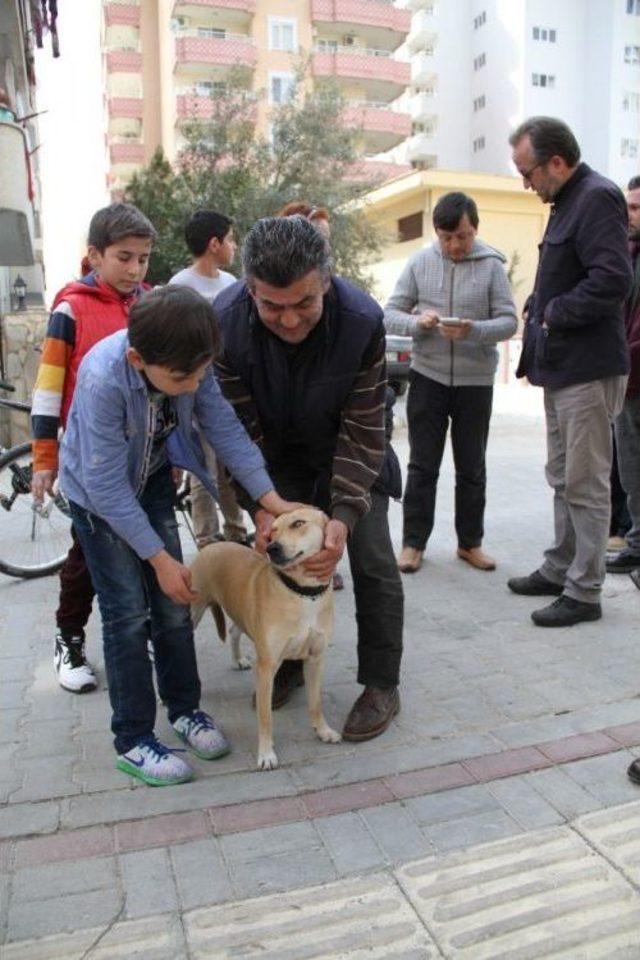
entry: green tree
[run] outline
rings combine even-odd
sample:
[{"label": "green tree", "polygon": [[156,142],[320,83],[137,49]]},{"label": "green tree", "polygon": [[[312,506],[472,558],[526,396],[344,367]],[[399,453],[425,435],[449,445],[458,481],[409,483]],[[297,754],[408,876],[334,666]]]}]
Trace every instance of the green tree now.
[{"label": "green tree", "polygon": [[367,288],[371,282],[366,269],[380,251],[382,234],[354,201],[368,191],[375,182],[356,179],[358,131],[348,130],[341,121],[345,103],[334,82],[321,82],[310,88],[304,63],[297,71],[290,100],[269,110],[269,139],[256,132],[259,107],[266,107],[264,94],[250,91],[248,72],[240,68],[234,70],[223,93],[217,92],[210,100],[210,118],[191,117],[182,127],[184,143],[173,170],[160,151],[146,168],[134,176],[127,188],[125,196],[147,214],[159,233],[148,274],[152,283],[164,282],[189,259],[183,240],[183,225],[196,208],[214,208],[232,217],[240,241],[256,219],[271,215],[291,200],[302,200],[329,209],[332,232],[331,244],[336,272]]}]

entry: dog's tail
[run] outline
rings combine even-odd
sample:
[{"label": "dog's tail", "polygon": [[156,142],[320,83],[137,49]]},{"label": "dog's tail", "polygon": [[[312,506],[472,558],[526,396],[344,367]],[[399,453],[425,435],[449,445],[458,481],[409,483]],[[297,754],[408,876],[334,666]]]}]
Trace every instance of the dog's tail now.
[{"label": "dog's tail", "polygon": [[226,623],[224,613],[221,607],[213,601],[206,601],[202,600],[192,604],[191,609],[191,614],[194,627],[198,626],[207,608],[211,610],[213,616],[216,624],[218,635],[223,643],[226,639]]}]

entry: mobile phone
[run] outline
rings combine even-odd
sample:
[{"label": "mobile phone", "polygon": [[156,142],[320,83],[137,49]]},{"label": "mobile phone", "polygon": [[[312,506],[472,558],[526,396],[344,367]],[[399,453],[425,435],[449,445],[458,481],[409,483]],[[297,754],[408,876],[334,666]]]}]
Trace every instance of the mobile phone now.
[{"label": "mobile phone", "polygon": [[456,317],[440,317],[438,322],[445,326],[460,326],[462,322],[460,318]]}]

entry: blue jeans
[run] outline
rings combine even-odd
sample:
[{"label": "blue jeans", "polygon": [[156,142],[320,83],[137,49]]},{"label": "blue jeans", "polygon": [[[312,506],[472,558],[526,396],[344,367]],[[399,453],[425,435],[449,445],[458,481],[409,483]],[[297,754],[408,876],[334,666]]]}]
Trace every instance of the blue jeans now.
[{"label": "blue jeans", "polygon": [[[72,502],[70,506],[75,529],[83,550],[96,592],[102,618],[104,654],[111,708],[115,750],[120,754],[128,751],[143,737],[153,733],[156,713],[156,698],[147,646],[150,639],[153,643],[159,696],[167,707],[170,722],[174,722],[180,715],[198,709],[201,689],[196,660],[190,608],[174,603],[160,589],[153,568],[143,560],[99,517]],[[139,501],[152,526],[164,542],[167,552],[177,560],[182,561],[178,529],[173,508],[174,490],[170,469],[163,468],[149,478]]]}]

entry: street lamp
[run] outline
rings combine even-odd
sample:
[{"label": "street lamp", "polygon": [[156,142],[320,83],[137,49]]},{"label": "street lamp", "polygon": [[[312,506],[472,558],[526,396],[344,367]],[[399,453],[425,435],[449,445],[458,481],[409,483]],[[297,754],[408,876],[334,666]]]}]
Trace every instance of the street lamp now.
[{"label": "street lamp", "polygon": [[15,280],[13,286],[13,290],[17,303],[17,310],[26,310],[26,302],[27,284],[19,274]]}]

